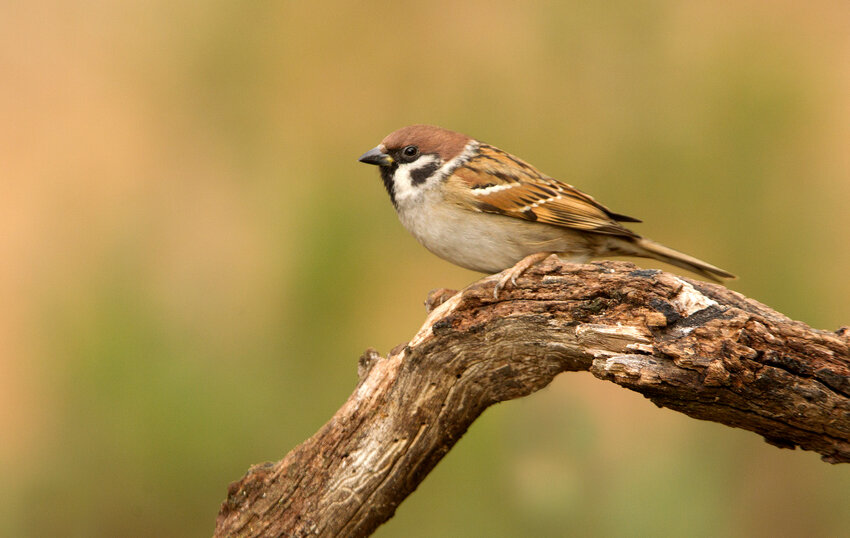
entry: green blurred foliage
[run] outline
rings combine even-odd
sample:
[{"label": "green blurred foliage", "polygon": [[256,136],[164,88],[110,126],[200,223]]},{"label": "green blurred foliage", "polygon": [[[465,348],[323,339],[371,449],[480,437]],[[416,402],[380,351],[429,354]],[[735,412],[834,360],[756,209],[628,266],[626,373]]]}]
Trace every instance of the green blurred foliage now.
[{"label": "green blurred foliage", "polygon": [[[731,286],[813,326],[834,329],[850,320],[847,234],[850,187],[849,12],[845,2],[747,2],[686,2],[323,2],[10,2],[0,5],[0,115],[6,127],[0,135],[0,300],[0,477],[0,536],[209,536],[227,485],[254,463],[278,459],[321,426],[355,386],[357,356],[370,345],[384,352],[411,336],[425,317],[421,302],[432,287],[461,287],[479,277],[426,253],[399,225],[375,172],[355,159],[396,127],[420,121],[454,128],[500,146],[595,195],[615,210],[644,218],[640,232],[741,275]],[[489,410],[377,535],[382,536],[837,536],[850,529],[850,470],[821,463],[814,454],[775,450],[752,434],[686,418],[584,375],[570,374],[539,394]]]}]

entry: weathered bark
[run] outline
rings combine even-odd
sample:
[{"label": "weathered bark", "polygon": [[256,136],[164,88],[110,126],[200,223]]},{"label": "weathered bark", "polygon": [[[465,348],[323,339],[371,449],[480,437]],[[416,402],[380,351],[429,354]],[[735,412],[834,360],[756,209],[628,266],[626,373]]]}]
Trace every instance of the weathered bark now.
[{"label": "weathered bark", "polygon": [[561,372],[587,370],[595,376],[643,394],[656,404],[699,418],[753,431],[777,446],[817,451],[827,462],[850,462],[850,332],[845,327],[834,333],[813,329],[720,285],[699,282],[621,262],[573,265],[551,258],[523,275],[517,288],[504,289],[498,300],[493,300],[494,277],[488,277],[455,294],[444,291],[433,294],[428,303],[439,303],[415,337],[383,358],[370,349],[361,357],[358,369],[360,381],[352,395],[323,428],[280,461],[252,467],[243,479],[231,485],[217,521],[216,536],[366,536],[386,520],[489,405],[539,391]]}]

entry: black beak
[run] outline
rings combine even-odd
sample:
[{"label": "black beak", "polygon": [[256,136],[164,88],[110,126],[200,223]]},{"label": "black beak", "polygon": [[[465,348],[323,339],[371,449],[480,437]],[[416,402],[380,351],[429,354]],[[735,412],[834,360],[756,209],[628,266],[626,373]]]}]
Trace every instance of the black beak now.
[{"label": "black beak", "polygon": [[379,145],[378,147],[372,149],[363,154],[358,160],[363,163],[381,166],[388,166],[392,164],[393,160],[391,156],[383,152]]}]

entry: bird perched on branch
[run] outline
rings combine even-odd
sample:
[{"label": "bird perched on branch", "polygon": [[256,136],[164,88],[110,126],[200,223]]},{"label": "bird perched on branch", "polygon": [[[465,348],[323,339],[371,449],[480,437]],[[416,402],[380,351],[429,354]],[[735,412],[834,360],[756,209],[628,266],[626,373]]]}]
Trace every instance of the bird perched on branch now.
[{"label": "bird perched on branch", "polygon": [[462,134],[431,125],[412,125],[393,131],[377,146],[361,156],[359,161],[379,166],[381,178],[402,223],[427,249],[442,258],[462,267],[486,273],[497,273],[508,269],[496,285],[495,296],[509,282],[514,283],[525,270],[554,253],[566,261],[582,263],[596,257],[613,256],[634,256],[652,258],[689,270],[714,281],[735,276],[725,270],[645,238],[623,226],[622,222],[641,222],[635,218],[613,212],[590,196],[567,184],[545,175],[526,162],[495,147]]}]

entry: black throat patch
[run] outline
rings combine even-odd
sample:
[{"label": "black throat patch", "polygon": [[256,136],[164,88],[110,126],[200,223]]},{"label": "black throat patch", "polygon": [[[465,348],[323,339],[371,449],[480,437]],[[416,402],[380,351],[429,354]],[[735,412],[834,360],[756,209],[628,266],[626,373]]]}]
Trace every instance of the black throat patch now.
[{"label": "black throat patch", "polygon": [[397,204],[394,191],[393,177],[398,167],[397,163],[394,163],[389,166],[380,166],[379,168],[382,181],[391,199],[393,205],[397,210]]}]

